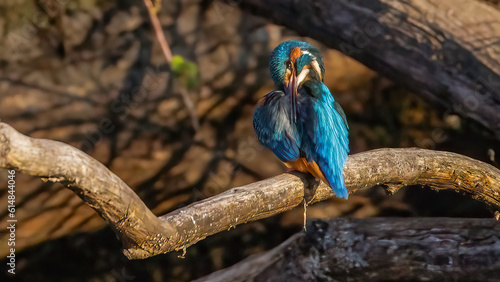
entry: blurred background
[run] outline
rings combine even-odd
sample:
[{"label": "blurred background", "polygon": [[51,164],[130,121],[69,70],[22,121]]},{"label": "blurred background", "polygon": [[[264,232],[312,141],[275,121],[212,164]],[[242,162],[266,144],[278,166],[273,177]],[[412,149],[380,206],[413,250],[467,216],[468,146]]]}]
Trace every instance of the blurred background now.
[{"label": "blurred background", "polygon": [[[293,39],[308,41],[322,50],[326,68],[325,83],[345,110],[350,127],[350,145],[352,154],[382,147],[417,147],[455,152],[498,166],[491,158],[492,152],[500,152],[499,141],[480,125],[454,114],[448,109],[436,108],[411,92],[339,52],[262,18],[244,13],[235,5],[228,5],[218,1],[163,1],[158,16],[172,53],[191,63],[182,63],[187,74],[181,77],[172,71],[163,54],[142,1],[96,1],[72,0],[50,1],[16,0],[0,3],[0,120],[29,136],[62,141],[83,150],[107,166],[133,188],[155,214],[160,215],[232,188],[279,174],[286,170],[277,158],[258,143],[252,128],[252,113],[258,99],[274,88],[268,70],[268,54],[282,41]],[[16,241],[17,273],[14,278],[19,280],[74,281],[188,281],[229,266],[253,254],[269,250],[303,228],[303,207],[256,222],[248,223],[210,237],[187,249],[186,258],[179,258],[179,251],[139,261],[128,261],[121,253],[121,244],[99,216],[71,191],[58,184],[45,183],[41,180],[17,173],[16,195],[17,219]],[[308,218],[403,216],[492,217],[487,207],[463,195],[411,187],[388,197],[380,187],[352,195],[348,201],[333,199],[308,207]],[[0,210],[0,257],[5,258],[7,253],[6,207]],[[0,171],[0,207],[7,203],[7,172]]]}]

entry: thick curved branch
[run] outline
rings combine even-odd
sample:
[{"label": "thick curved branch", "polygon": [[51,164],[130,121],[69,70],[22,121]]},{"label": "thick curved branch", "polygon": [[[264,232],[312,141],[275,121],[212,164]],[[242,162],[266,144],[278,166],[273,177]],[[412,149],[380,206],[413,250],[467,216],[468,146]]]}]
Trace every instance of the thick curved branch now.
[{"label": "thick curved branch", "polygon": [[370,68],[422,95],[427,100],[478,122],[487,127],[500,138],[500,11],[484,3],[473,0],[431,0],[409,1],[383,0],[306,0],[302,1],[284,0],[269,1],[261,0],[249,0],[241,2],[240,7],[245,10],[297,31],[300,35],[309,36],[356,59]]},{"label": "thick curved branch", "polygon": [[[0,123],[0,168],[15,169],[23,173],[44,178],[65,184],[101,215],[115,231],[124,244],[124,254],[131,259],[145,258],[155,255],[185,248],[209,236],[243,223],[268,217],[289,210],[302,203],[304,196],[309,190],[304,188],[307,178],[304,174],[296,173],[281,174],[275,177],[232,189],[218,195],[192,204],[160,217],[154,216],[138,196],[120,179],[99,162],[77,149],[61,142],[31,138],[21,134],[5,123]],[[458,154],[412,148],[414,149],[382,149],[351,155],[344,171],[348,190],[352,192],[380,185],[385,186],[389,192],[394,193],[401,187],[413,185],[423,185],[438,189],[449,189],[470,194],[476,199],[482,201],[497,210],[500,209],[500,171],[492,166]],[[329,188],[322,184],[316,190],[311,203],[331,198],[333,194]]]},{"label": "thick curved branch", "polygon": [[[146,257],[159,254],[156,250],[157,244],[174,244],[176,231],[173,225],[159,219],[154,215],[133,190],[126,185],[122,180],[102,164],[93,158],[72,146],[56,141],[31,138],[21,134],[7,124],[0,122],[0,168],[14,169],[25,174],[41,177],[45,181],[59,182],[65,185],[77,194],[87,204],[99,213],[115,231],[124,245],[124,254],[131,258]],[[129,248],[133,254],[127,254]]]}]

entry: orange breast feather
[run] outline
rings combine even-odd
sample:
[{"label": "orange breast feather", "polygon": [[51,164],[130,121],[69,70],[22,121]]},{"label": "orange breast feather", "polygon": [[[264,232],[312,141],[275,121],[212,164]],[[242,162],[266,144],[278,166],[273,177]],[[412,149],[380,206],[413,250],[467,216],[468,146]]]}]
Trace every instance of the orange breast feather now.
[{"label": "orange breast feather", "polygon": [[311,162],[309,162],[304,158],[299,158],[298,160],[285,162],[285,165],[290,168],[294,169],[298,171],[312,174],[315,178],[322,180],[324,183],[328,185],[329,183],[321,171],[319,167],[315,161]]}]

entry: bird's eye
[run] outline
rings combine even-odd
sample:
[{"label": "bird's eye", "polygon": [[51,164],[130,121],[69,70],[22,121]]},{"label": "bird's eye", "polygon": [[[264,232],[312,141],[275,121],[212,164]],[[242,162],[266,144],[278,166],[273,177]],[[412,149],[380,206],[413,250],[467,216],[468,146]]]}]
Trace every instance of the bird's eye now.
[{"label": "bird's eye", "polygon": [[293,68],[292,67],[292,63],[290,61],[286,61],[286,67],[289,69]]}]

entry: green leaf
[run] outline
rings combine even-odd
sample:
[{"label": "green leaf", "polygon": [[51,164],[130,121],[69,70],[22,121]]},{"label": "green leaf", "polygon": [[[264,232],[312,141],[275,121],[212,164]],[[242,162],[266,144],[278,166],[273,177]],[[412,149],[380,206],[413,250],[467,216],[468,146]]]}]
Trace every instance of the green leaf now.
[{"label": "green leaf", "polygon": [[185,59],[179,55],[175,55],[171,62],[171,68],[174,76],[179,78],[183,82],[186,88],[191,89],[197,86],[198,82],[198,68],[196,64]]}]

